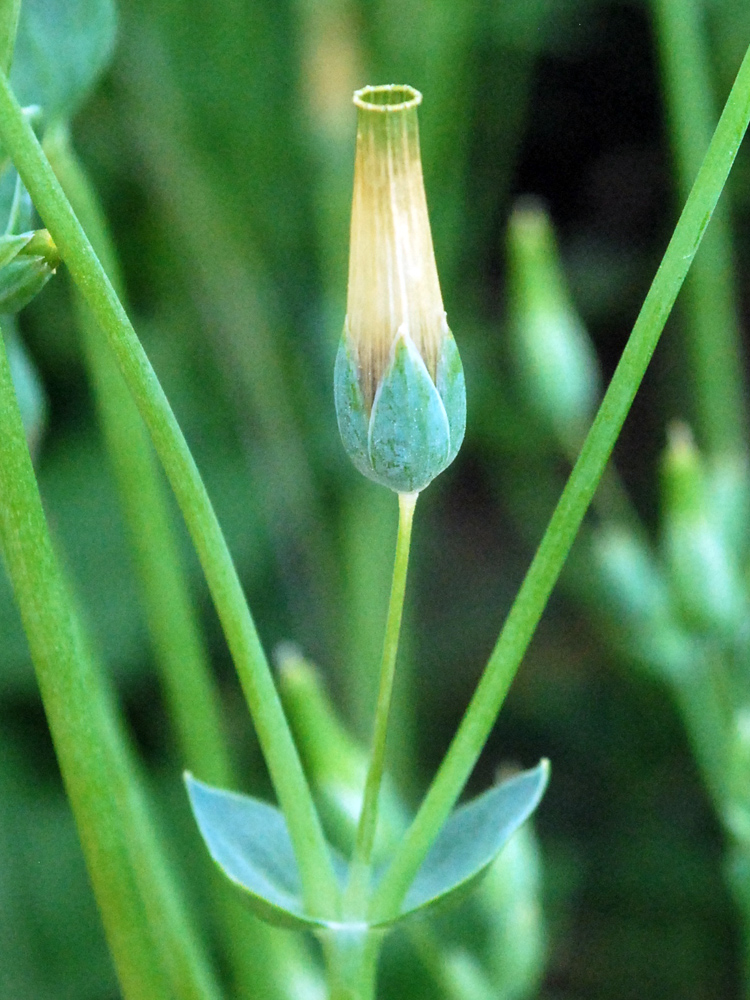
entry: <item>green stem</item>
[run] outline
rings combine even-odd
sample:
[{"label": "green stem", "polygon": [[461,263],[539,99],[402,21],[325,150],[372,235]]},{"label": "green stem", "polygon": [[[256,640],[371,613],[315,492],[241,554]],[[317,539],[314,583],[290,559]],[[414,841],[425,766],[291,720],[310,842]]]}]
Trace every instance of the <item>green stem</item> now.
[{"label": "green stem", "polygon": [[468,779],[490,732],[513,677],[528,646],[589,505],[680,288],[705,231],[750,120],[750,53],[748,49],[695,183],[582,450],[510,612],[483,675],[457,733],[411,827],[376,892],[373,902],[373,916],[378,919],[393,915]]},{"label": "green stem", "polygon": [[375,987],[377,962],[382,942],[383,934],[364,929],[337,930],[319,935],[324,951],[329,992],[329,1000],[375,1000]]},{"label": "green stem", "polygon": [[80,627],[54,554],[26,443],[3,342],[0,336],[0,544],[24,624],[49,726],[123,994],[129,1000],[170,1000],[176,996],[198,1000],[213,1000],[219,994],[191,927],[187,923],[165,866],[112,696],[83,639]]},{"label": "green stem", "polygon": [[[712,224],[686,283],[687,333],[688,359],[692,369],[691,391],[695,399],[698,435],[704,447],[713,454],[746,450],[747,427],[740,329],[738,320],[730,224],[726,203],[721,201],[714,214]],[[711,138],[716,116],[701,0],[652,0],[660,52],[665,96],[681,202],[687,197]]]},{"label": "green stem", "polygon": [[[75,301],[88,372],[94,389],[99,418],[116,479],[133,550],[149,630],[170,713],[177,734],[185,766],[203,780],[220,786],[233,784],[233,775],[221,722],[220,696],[209,666],[208,655],[196,617],[165,493],[148,435],[93,316],[79,292]],[[57,128],[43,143],[51,165],[118,293],[122,287],[116,256],[98,200],[71,147],[67,128]]]},{"label": "green stem", "polygon": [[57,180],[4,75],[0,74],[0,139],[8,151],[54,241],[110,345],[129,390],[150,433],[186,521],[224,629],[279,801],[286,817],[299,868],[306,905],[312,913],[329,917],[337,912],[338,892],[330,856],[308,785],[273,682],[272,676],[225,540],[199,472],[174,415],[148,359],[127,316]]},{"label": "green stem", "polygon": [[12,63],[21,4],[21,0],[0,0],[0,68],[9,75]]},{"label": "green stem", "polygon": [[391,591],[382,654],[379,686],[373,731],[371,757],[366,778],[362,806],[359,819],[351,865],[350,884],[347,890],[347,903],[355,909],[353,915],[359,915],[368,886],[373,846],[377,829],[378,801],[385,765],[388,723],[392,696],[405,592],[413,517],[419,493],[399,494],[398,495],[399,508],[399,522]]}]

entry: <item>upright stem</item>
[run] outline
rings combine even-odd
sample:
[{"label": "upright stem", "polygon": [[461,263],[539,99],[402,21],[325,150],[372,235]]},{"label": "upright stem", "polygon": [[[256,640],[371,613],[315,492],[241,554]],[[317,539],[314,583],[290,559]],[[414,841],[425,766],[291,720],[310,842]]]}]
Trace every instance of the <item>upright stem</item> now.
[{"label": "upright stem", "polygon": [[378,800],[385,764],[388,722],[391,703],[403,608],[413,519],[418,493],[399,494],[399,524],[390,599],[384,639],[372,743],[372,754],[366,778],[363,801],[355,840],[347,902],[355,911],[363,905],[362,895],[366,892],[378,817]]},{"label": "upright stem", "polygon": [[750,53],[748,49],[695,183],[582,450],[510,612],[461,725],[413,823],[375,893],[371,915],[377,919],[392,917],[472,772],[522,658],[530,642],[592,498],[674,302],[707,227],[750,120]]},{"label": "upright stem", "polygon": [[374,932],[366,928],[339,930],[320,935],[325,958],[330,1000],[375,1000],[376,968],[383,936],[383,932]]},{"label": "upright stem", "polygon": [[22,111],[4,74],[0,74],[0,137],[68,267],[110,345],[126,383],[150,433],[185,518],[225,632],[279,801],[286,818],[299,867],[305,901],[310,913],[331,918],[338,910],[338,891],[330,855],[308,785],[260,641],[225,540],[203,482],[170,405],[131,324]]},{"label": "upright stem", "polygon": [[123,994],[126,1000],[183,998],[187,1000],[216,1000],[220,993],[197,938],[182,909],[170,872],[166,869],[133,760],[111,693],[83,638],[77,617],[53,549],[25,439],[3,343],[0,337],[0,547],[22,617],[47,719]]},{"label": "upright stem", "polygon": [[21,0],[0,0],[0,69],[9,75],[12,62],[21,4]]},{"label": "upright stem", "polygon": [[[202,636],[167,500],[167,486],[163,479],[146,430],[102,334],[82,296],[76,289],[76,304],[87,369],[94,390],[101,427],[115,476],[133,551],[143,603],[156,661],[185,766],[204,781],[224,786],[232,783],[232,770],[222,725],[218,688],[211,673],[206,646]],[[72,149],[66,129],[60,128],[45,138],[44,147],[57,176],[117,291],[122,285],[114,249],[97,197]]]},{"label": "upright stem", "polygon": [[[691,392],[695,400],[697,428],[701,444],[713,454],[746,450],[747,425],[740,331],[737,310],[729,215],[725,199],[717,207],[703,246],[695,261],[685,286],[687,354],[691,369]],[[664,91],[681,202],[687,198],[709,144],[716,119],[704,18],[704,4],[699,0],[652,0],[661,59]]]}]

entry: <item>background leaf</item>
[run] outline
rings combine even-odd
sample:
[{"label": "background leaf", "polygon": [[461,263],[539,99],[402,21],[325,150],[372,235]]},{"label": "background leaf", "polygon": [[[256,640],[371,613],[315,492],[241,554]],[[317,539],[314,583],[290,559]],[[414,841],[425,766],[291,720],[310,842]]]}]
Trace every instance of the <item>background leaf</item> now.
[{"label": "background leaf", "polygon": [[19,22],[11,79],[15,92],[23,105],[39,104],[45,113],[45,122],[70,119],[81,105],[110,61],[115,41],[116,17],[114,0],[23,0]]}]

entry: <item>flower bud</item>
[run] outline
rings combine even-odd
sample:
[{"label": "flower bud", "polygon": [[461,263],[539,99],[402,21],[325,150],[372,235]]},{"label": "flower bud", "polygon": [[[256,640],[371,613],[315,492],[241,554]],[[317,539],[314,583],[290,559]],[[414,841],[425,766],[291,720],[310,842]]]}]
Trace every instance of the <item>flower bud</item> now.
[{"label": "flower bud", "polygon": [[511,339],[522,384],[530,406],[544,429],[552,433],[567,451],[577,452],[600,397],[600,375],[597,357],[589,336],[570,299],[557,248],[552,224],[542,205],[532,198],[522,198],[516,205],[509,221],[508,238],[510,318]]},{"label": "flower bud", "polygon": [[334,386],[338,423],[344,446],[356,467],[367,477],[400,493],[419,492],[455,458],[464,436],[466,413],[464,376],[459,354],[446,321],[435,262],[421,168],[417,116],[421,95],[409,86],[366,87],[353,95],[358,114],[347,309],[344,331],[335,365]]},{"label": "flower bud", "polygon": [[19,312],[38,294],[53,274],[60,261],[59,253],[46,229],[15,236],[0,237],[0,314],[11,314]]},{"label": "flower bud", "polygon": [[667,446],[662,463],[663,521],[663,542],[673,587],[686,623],[696,629],[731,636],[748,621],[748,601],[740,567],[716,524],[719,518],[716,512],[711,510],[706,463],[695,444],[689,428],[677,422],[670,428]]}]

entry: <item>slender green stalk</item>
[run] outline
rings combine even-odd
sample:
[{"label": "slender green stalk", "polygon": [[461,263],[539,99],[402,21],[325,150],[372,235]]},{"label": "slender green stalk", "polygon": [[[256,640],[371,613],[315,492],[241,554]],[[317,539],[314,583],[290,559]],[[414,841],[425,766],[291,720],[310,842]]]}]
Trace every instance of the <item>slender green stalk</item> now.
[{"label": "slender green stalk", "polygon": [[[148,627],[185,766],[203,780],[219,785],[232,785],[233,776],[221,722],[219,693],[209,666],[207,650],[198,623],[158,467],[148,435],[93,316],[81,295],[76,293],[76,305],[88,372],[94,388],[99,417],[119,491],[134,553]],[[51,165],[118,293],[123,287],[114,249],[95,194],[70,145],[67,129],[58,128],[43,143]]]},{"label": "slender green stalk", "polygon": [[399,523],[391,591],[382,654],[378,694],[373,731],[371,757],[366,778],[362,805],[356,835],[352,860],[348,902],[357,910],[362,907],[362,894],[366,893],[377,826],[379,796],[385,765],[387,734],[403,608],[413,519],[418,493],[400,494],[398,495],[399,509]]},{"label": "slender green stalk", "polygon": [[25,439],[3,342],[0,338],[0,544],[25,627],[49,725],[122,990],[127,1000],[171,1000],[175,997],[212,1000],[219,994],[196,940],[177,903],[170,877],[164,866],[111,695],[84,642],[53,551]]},{"label": "slender green stalk", "polygon": [[[348,669],[343,676],[345,705],[359,740],[369,742],[372,729],[372,707],[377,698],[378,678],[372,668],[382,649],[382,618],[386,615],[389,583],[392,573],[392,555],[381,541],[393,529],[395,520],[390,491],[379,489],[361,477],[355,477],[342,507],[340,523],[343,541],[344,583],[344,611],[342,618],[345,628]],[[402,793],[414,785],[414,763],[413,740],[415,725],[413,690],[414,682],[414,666],[411,654],[412,633],[408,612],[401,625],[399,667],[394,687],[389,726],[389,761]]]},{"label": "slender green stalk", "polygon": [[12,62],[21,4],[21,0],[0,0],[0,67],[5,73],[9,74]]},{"label": "slender green stalk", "polygon": [[375,1000],[376,967],[383,937],[382,932],[376,934],[365,928],[320,935],[326,962],[327,979],[329,988],[329,1000]]},{"label": "slender green stalk", "polygon": [[149,431],[183,513],[215,601],[279,800],[287,820],[298,863],[306,904],[312,913],[330,916],[337,910],[338,890],[329,853],[301,764],[251,615],[221,529],[192,455],[156,376],[128,318],[56,178],[4,75],[0,75],[0,136],[71,273],[108,341],[130,392]]},{"label": "slender green stalk", "polygon": [[673,304],[703,236],[750,120],[750,48],[744,59],[696,181],[635,324],[616,371],[556,509],[517,596],[462,723],[412,825],[374,896],[372,913],[378,919],[394,913],[472,771],[558,577],[600,479]]},{"label": "slender green stalk", "polygon": [[[686,325],[688,357],[692,371],[691,391],[695,401],[698,434],[702,444],[711,453],[746,451],[747,426],[742,357],[729,218],[724,199],[716,208],[712,223],[686,283]],[[686,199],[709,144],[716,117],[704,19],[704,4],[699,0],[652,0],[660,52],[665,96],[681,202]]]}]

